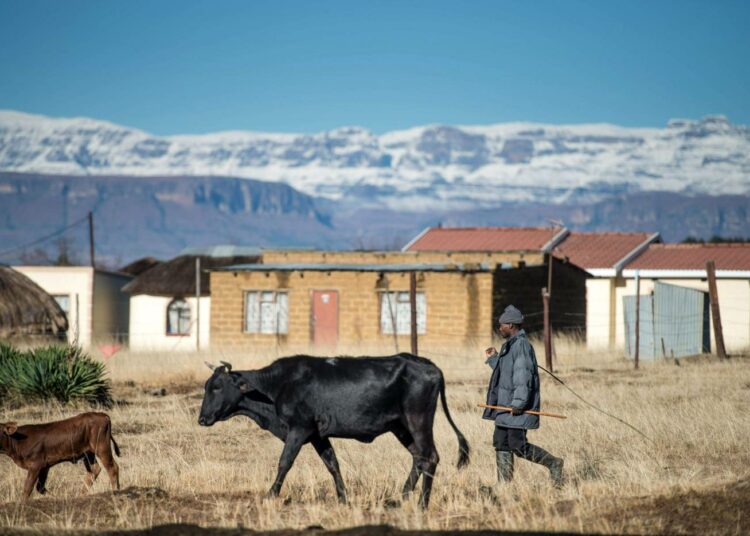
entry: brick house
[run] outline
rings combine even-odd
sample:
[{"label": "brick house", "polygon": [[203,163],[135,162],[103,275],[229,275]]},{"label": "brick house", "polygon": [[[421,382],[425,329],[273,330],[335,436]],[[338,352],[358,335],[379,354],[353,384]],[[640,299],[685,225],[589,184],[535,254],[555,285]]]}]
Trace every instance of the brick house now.
[{"label": "brick house", "polygon": [[212,299],[211,326],[212,348],[282,348],[286,351],[309,352],[311,345],[315,350],[351,353],[408,351],[410,347],[410,308],[408,298],[411,272],[415,272],[417,284],[417,320],[420,350],[455,348],[487,342],[492,335],[491,308],[493,270],[482,264],[387,264],[266,263],[219,268],[211,273]]}]

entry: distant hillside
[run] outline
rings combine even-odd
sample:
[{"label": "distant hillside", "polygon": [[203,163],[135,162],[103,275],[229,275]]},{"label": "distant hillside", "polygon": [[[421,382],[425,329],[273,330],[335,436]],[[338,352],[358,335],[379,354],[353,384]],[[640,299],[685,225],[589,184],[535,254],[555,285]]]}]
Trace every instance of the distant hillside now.
[{"label": "distant hillside", "polygon": [[[72,262],[88,262],[88,232],[84,222],[58,235],[54,234],[94,210],[97,260],[111,267],[119,267],[145,255],[168,259],[187,246],[226,244],[285,247],[311,247],[333,249],[367,248],[372,249],[399,248],[426,226],[479,226],[483,225],[546,226],[549,219],[562,220],[569,228],[583,230],[639,230],[660,232],[666,240],[677,241],[689,236],[708,238],[714,235],[750,237],[750,197],[741,195],[707,196],[664,192],[623,194],[593,203],[523,203],[499,200],[495,206],[474,209],[417,211],[361,207],[354,203],[307,196],[284,184],[225,177],[57,176],[0,172],[0,263],[43,262],[43,251],[51,258],[59,254],[61,237]],[[37,244],[32,242],[50,236]]]}]

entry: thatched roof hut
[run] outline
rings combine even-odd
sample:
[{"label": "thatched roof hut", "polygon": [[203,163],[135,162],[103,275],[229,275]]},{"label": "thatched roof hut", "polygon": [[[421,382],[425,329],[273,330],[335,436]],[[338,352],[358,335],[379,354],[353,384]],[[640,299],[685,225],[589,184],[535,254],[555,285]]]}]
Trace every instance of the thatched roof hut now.
[{"label": "thatched roof hut", "polygon": [[31,341],[39,339],[51,339],[64,340],[68,327],[68,322],[65,314],[58,303],[38,285],[26,276],[8,266],[0,265],[0,339],[4,340],[25,341]]},{"label": "thatched roof hut", "polygon": [[134,261],[118,270],[119,272],[131,275],[135,277],[161,263],[162,261],[149,256]]},{"label": "thatched roof hut", "polygon": [[202,296],[210,296],[210,275],[208,271],[217,268],[240,264],[250,264],[260,262],[261,256],[259,251],[257,255],[246,255],[216,256],[200,254],[185,254],[156,265],[144,272],[135,279],[123,287],[123,291],[132,295],[145,294],[155,296],[191,296],[196,294],[196,259],[200,257],[200,283]]}]

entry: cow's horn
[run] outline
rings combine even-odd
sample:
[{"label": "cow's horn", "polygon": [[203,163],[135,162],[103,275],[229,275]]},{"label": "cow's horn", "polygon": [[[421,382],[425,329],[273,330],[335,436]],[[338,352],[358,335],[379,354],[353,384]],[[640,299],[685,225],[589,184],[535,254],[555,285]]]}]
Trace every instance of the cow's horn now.
[{"label": "cow's horn", "polygon": [[204,361],[204,362],[209,369],[212,370],[212,371],[216,369],[217,367],[206,361]]},{"label": "cow's horn", "polygon": [[225,361],[220,361],[221,364],[224,365],[225,368],[227,372],[231,372],[232,366],[231,364]]}]

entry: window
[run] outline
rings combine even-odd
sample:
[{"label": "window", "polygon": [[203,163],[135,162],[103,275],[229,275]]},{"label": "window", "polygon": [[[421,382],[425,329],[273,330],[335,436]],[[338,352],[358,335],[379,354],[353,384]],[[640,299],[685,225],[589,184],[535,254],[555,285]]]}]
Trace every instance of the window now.
[{"label": "window", "polygon": [[267,334],[288,333],[288,296],[287,292],[265,291],[250,291],[245,293],[245,333],[262,333]]},{"label": "window", "polygon": [[188,304],[183,298],[177,298],[168,304],[167,313],[167,335],[186,335],[190,333],[191,317],[190,309]]},{"label": "window", "polygon": [[53,297],[65,314],[67,319],[69,317],[70,305],[70,295],[53,295]]},{"label": "window", "polygon": [[[396,324],[397,334],[411,334],[411,310],[409,298],[409,292],[383,292],[381,296],[381,315],[380,313],[381,332],[385,334],[393,334],[393,326]],[[417,333],[422,334],[426,333],[426,303],[424,293],[418,292],[416,296],[417,322]]]}]

